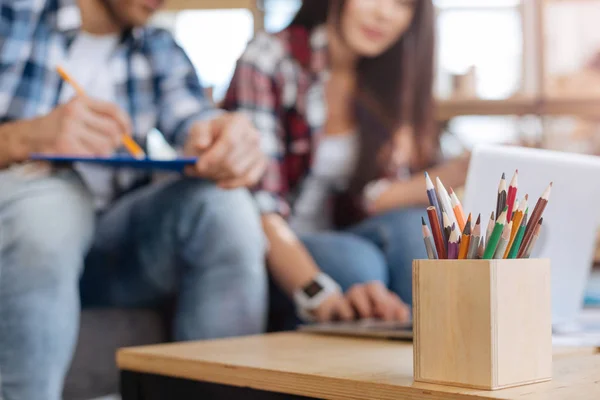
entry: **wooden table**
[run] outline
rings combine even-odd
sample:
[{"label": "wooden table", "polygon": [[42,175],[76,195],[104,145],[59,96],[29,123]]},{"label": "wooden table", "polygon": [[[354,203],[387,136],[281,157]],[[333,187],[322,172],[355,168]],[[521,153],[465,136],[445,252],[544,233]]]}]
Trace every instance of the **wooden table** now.
[{"label": "wooden table", "polygon": [[310,398],[355,400],[370,399],[514,399],[600,399],[600,355],[595,348],[556,348],[553,359],[554,374],[553,381],[497,391],[485,391],[417,383],[413,382],[412,343],[369,339],[347,338],[298,333],[280,333],[269,335],[201,342],[180,343],[123,349],[118,352],[117,361],[122,373],[122,400],[146,400],[192,398],[203,399],[265,399],[269,398],[286,399]]}]

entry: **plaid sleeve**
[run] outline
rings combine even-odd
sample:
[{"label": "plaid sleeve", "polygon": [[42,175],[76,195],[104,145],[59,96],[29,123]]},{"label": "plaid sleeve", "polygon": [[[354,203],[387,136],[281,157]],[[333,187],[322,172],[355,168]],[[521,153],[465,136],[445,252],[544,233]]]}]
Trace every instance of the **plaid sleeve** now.
[{"label": "plaid sleeve", "polygon": [[217,115],[220,111],[215,109],[206,97],[198,76],[190,60],[183,50],[175,41],[169,32],[157,29],[152,33],[154,37],[152,37],[154,62],[158,65],[156,77],[157,96],[159,104],[159,111],[157,127],[164,135],[166,140],[171,144],[178,147],[184,144],[191,126],[194,122],[211,118]]},{"label": "plaid sleeve", "polygon": [[282,109],[282,89],[284,80],[281,71],[285,56],[284,48],[277,38],[262,33],[257,35],[249,44],[245,52],[238,61],[232,80],[224,101],[224,109],[242,112],[247,115],[261,133],[262,148],[268,157],[268,164],[267,169],[262,179],[253,191],[260,210],[262,214],[276,213],[285,217],[289,215],[290,208],[285,199],[288,189],[284,168],[284,139],[285,132],[282,121],[284,117]]}]

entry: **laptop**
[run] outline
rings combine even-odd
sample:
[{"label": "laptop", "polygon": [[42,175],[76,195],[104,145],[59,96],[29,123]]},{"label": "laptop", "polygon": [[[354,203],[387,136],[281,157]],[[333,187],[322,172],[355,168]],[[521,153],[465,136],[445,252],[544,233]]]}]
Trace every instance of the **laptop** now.
[{"label": "laptop", "polygon": [[[502,173],[506,173],[507,185],[515,170],[519,170],[518,200],[528,193],[530,212],[549,183],[553,182],[552,194],[544,213],[544,225],[531,258],[550,258],[552,271],[552,319],[554,332],[582,330],[580,315],[582,308],[587,280],[591,269],[600,219],[600,157],[527,148],[493,145],[474,147],[466,182],[463,209],[476,215],[481,212],[483,224],[487,223],[490,213],[495,210],[498,186]],[[366,320],[362,321],[302,325],[299,330],[318,333],[398,339],[412,339],[412,324],[388,323],[381,321]]]},{"label": "laptop", "polygon": [[314,333],[346,336],[363,337],[386,339],[405,340],[412,340],[413,334],[412,323],[403,323],[392,321],[386,321],[369,319],[354,321],[332,322],[301,325],[298,329],[300,331]]},{"label": "laptop", "polygon": [[600,197],[600,157],[520,147],[486,145],[474,147],[466,182],[463,209],[476,215],[481,212],[482,220],[488,222],[490,213],[495,209],[498,186],[502,173],[506,174],[507,186],[515,171],[519,170],[517,198],[522,199],[525,194],[529,195],[528,205],[531,214],[538,199],[549,183],[553,182],[551,197],[543,215],[544,219],[542,231],[531,256],[533,258],[549,258],[551,262],[552,324],[556,331],[577,324],[583,305],[586,284],[591,270],[600,218],[598,205]]}]

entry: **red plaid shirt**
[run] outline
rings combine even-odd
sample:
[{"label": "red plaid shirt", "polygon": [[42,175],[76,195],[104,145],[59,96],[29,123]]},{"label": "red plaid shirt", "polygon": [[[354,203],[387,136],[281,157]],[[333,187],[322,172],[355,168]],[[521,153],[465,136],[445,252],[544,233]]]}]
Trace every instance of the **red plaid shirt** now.
[{"label": "red plaid shirt", "polygon": [[250,43],[238,62],[231,84],[224,101],[224,109],[242,111],[249,116],[262,135],[263,149],[270,157],[267,171],[255,191],[255,197],[262,213],[277,213],[288,216],[300,189],[301,183],[310,171],[313,155],[326,120],[325,82],[328,74],[327,63],[327,36],[325,27],[318,27],[311,32],[302,27],[291,27],[274,35],[260,33]]}]

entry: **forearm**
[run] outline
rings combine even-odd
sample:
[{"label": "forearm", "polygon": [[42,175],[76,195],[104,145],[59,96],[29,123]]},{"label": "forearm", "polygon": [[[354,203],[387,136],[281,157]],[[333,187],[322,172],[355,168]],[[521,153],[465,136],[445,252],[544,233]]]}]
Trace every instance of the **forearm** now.
[{"label": "forearm", "polygon": [[[428,199],[425,187],[425,179],[424,174],[417,174],[406,180],[393,182],[378,198],[374,200],[371,206],[374,213],[380,213],[399,208],[428,205]],[[429,175],[434,178],[438,176],[446,188],[452,187],[456,188],[462,186],[465,182],[469,159],[468,155],[460,157],[437,166],[428,170]]]},{"label": "forearm", "polygon": [[269,270],[277,284],[291,297],[295,290],[306,285],[319,273],[319,269],[312,257],[302,243],[295,234],[289,227],[286,221],[278,215],[274,214],[269,214],[262,217],[263,228],[269,242],[269,250],[267,256],[267,261],[269,266]]},{"label": "forearm", "polygon": [[8,123],[0,124],[0,169],[4,169],[14,163],[23,161],[27,159],[30,153],[30,147],[31,138],[37,128],[37,120],[24,120]]}]

